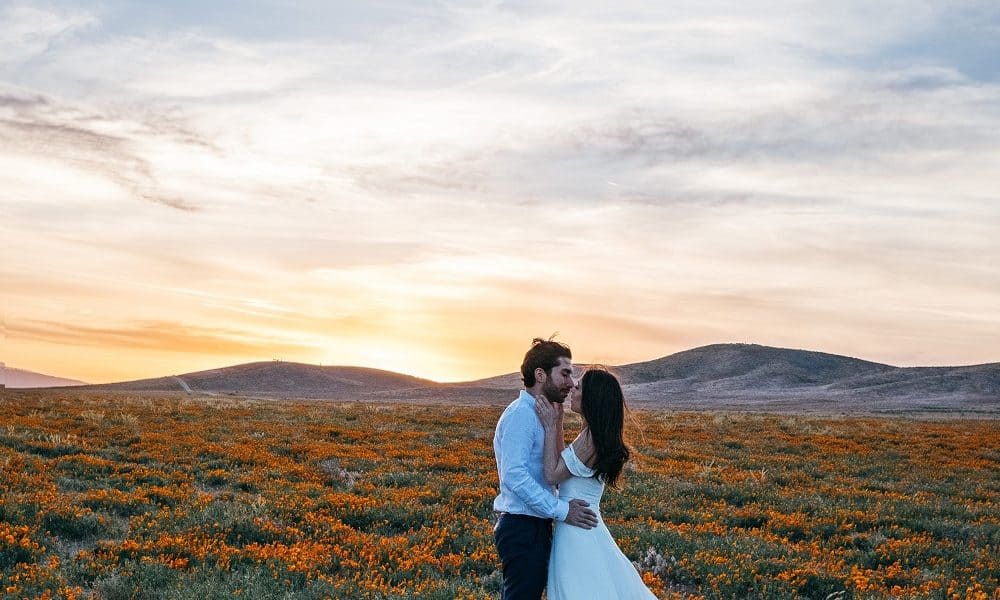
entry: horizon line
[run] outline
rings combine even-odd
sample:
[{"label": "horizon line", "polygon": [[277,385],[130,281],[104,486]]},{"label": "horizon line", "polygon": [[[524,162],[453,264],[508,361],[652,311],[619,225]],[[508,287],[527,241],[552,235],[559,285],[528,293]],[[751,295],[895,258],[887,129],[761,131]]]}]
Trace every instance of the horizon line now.
[{"label": "horizon line", "polygon": [[[437,384],[445,384],[468,383],[516,374],[516,370],[474,379],[464,379],[449,381],[442,381],[415,374],[359,364],[335,364],[313,363],[277,358],[253,360],[180,373],[165,374],[149,377],[101,382],[89,382],[74,378],[40,372],[25,368],[12,366],[0,360],[0,373],[8,369],[24,371],[41,376],[80,382],[83,385],[108,385],[168,377],[173,377],[258,363],[274,362],[333,368],[354,368],[367,369],[411,377]],[[770,349],[823,354],[834,356],[897,368],[955,368],[980,366],[1000,363],[997,361],[969,364],[917,365],[904,366],[880,362],[854,356],[810,349],[768,345],[755,342],[720,342],[697,346],[644,360],[620,364],[608,364],[601,362],[582,361],[574,366],[589,366],[600,365],[614,369],[668,358],[674,355],[715,346],[757,346]],[[77,387],[75,386],[58,386],[62,387]]]}]

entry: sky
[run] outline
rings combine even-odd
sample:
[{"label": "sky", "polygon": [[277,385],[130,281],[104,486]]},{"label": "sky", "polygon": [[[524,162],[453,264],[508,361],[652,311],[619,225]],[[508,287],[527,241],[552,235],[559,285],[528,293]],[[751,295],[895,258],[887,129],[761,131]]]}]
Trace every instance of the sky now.
[{"label": "sky", "polygon": [[1000,5],[991,0],[939,2],[845,0],[841,2],[476,2],[25,2],[0,0],[0,300],[5,331],[0,358],[6,365],[95,383],[181,373],[258,360],[371,366],[449,382],[515,372],[532,338],[557,333],[579,362],[632,363],[711,343],[746,342],[843,354],[903,366],[1000,362]]}]

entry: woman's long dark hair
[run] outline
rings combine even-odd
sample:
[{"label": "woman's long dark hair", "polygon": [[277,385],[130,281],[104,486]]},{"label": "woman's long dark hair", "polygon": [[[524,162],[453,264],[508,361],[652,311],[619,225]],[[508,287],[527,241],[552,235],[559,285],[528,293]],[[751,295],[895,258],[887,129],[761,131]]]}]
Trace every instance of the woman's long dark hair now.
[{"label": "woman's long dark hair", "polygon": [[602,368],[591,368],[584,373],[580,383],[582,389],[581,412],[590,430],[596,453],[596,460],[593,466],[595,477],[599,477],[609,486],[615,486],[625,464],[629,460],[630,451],[624,441],[624,424],[625,404],[623,392],[620,383],[614,375]]}]

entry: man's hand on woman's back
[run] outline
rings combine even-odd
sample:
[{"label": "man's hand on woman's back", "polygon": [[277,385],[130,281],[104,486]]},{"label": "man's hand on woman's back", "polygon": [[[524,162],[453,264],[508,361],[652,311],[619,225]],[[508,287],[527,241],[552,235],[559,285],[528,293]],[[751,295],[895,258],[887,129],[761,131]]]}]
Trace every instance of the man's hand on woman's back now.
[{"label": "man's hand on woman's back", "polygon": [[569,511],[565,520],[568,524],[588,530],[596,527],[598,522],[596,514],[589,508],[589,503],[580,499],[574,499],[569,502]]}]

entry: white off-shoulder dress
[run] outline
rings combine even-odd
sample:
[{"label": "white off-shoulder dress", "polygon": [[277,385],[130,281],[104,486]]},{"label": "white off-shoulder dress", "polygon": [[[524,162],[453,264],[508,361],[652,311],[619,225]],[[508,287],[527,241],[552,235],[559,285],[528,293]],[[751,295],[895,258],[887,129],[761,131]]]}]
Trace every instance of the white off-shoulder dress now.
[{"label": "white off-shoulder dress", "polygon": [[635,567],[621,551],[611,535],[600,514],[600,503],[605,486],[577,456],[571,446],[567,446],[561,454],[572,477],[559,485],[559,497],[565,500],[584,499],[598,515],[598,524],[594,529],[587,530],[557,521],[555,525],[548,571],[547,600],[656,600],[656,596],[646,587]]}]

